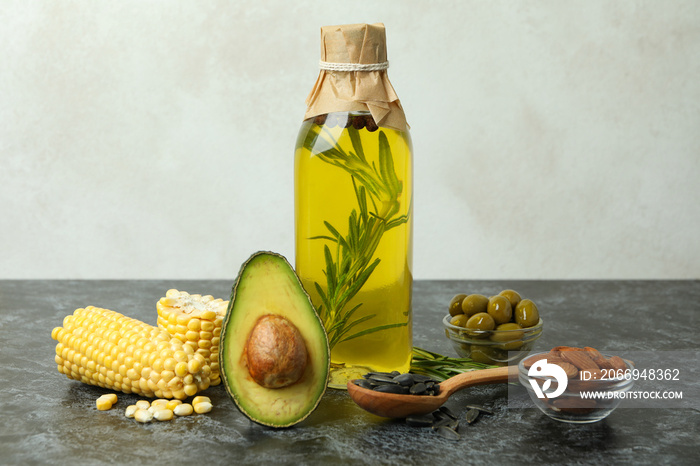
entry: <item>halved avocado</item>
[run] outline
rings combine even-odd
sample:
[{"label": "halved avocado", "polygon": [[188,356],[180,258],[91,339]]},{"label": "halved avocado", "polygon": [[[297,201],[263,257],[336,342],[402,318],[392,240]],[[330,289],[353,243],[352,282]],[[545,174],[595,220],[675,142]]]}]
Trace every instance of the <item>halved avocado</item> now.
[{"label": "halved avocado", "polygon": [[259,252],[252,255],[243,265],[233,288],[227,314],[222,326],[219,352],[221,376],[227,392],[241,412],[257,423],[273,427],[287,427],[302,421],[315,409],[326,389],[330,366],[330,353],[327,335],[309,297],[288,261],[281,255],[269,252]]}]

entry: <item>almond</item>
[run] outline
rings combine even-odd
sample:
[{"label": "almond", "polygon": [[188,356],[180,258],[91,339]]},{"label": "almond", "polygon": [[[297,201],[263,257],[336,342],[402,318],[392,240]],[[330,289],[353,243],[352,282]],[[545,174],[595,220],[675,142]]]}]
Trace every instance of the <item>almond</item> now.
[{"label": "almond", "polygon": [[594,371],[599,370],[599,366],[588,356],[587,352],[583,351],[561,351],[561,357],[564,361],[574,365],[580,370],[590,371]]},{"label": "almond", "polygon": [[561,358],[557,356],[551,356],[547,358],[548,363],[553,364],[565,364],[566,362]]},{"label": "almond", "polygon": [[567,375],[568,379],[573,379],[577,377],[579,370],[572,364],[565,362],[557,363],[557,365],[563,369]]},{"label": "almond", "polygon": [[614,356],[608,359],[608,361],[614,370],[623,370],[623,371],[627,369],[627,366],[624,360],[618,356]]},{"label": "almond", "polygon": [[606,359],[599,351],[594,348],[590,347],[585,347],[584,349],[594,362],[602,369],[612,369],[612,365],[610,365]]},{"label": "almond", "polygon": [[589,347],[584,347],[584,351],[588,352],[590,357],[594,360],[598,359],[599,358],[603,358],[602,354],[597,350],[595,348]]},{"label": "almond", "polygon": [[596,362],[601,369],[605,369],[610,370],[614,369],[613,365],[612,364],[609,360],[604,357],[600,358],[602,359],[595,359],[594,362]]}]

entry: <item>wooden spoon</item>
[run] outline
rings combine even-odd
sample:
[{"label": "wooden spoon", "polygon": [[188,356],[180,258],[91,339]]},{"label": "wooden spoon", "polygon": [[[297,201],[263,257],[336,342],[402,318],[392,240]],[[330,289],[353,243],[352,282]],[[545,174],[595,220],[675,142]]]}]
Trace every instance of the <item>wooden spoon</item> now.
[{"label": "wooden spoon", "polygon": [[409,395],[380,392],[360,387],[351,381],[347,385],[349,395],[355,403],[365,410],[378,416],[392,418],[404,418],[410,415],[427,414],[432,412],[444,404],[451,395],[461,389],[472,386],[496,383],[502,383],[518,380],[518,366],[504,366],[496,368],[478,370],[463,373],[450,378],[440,383],[440,390],[438,395],[434,396]]}]

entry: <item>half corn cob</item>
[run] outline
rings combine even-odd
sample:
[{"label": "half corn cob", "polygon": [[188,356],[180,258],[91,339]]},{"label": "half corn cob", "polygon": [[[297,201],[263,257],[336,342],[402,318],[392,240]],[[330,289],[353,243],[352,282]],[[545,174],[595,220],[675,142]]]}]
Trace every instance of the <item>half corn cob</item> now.
[{"label": "half corn cob", "polygon": [[57,342],[55,360],[59,371],[68,377],[85,383],[128,393],[134,393],[148,397],[171,398],[183,399],[209,387],[211,370],[204,357],[164,330],[109,310],[89,306],[77,310],[63,320],[63,327],[54,328],[51,335]]},{"label": "half corn cob", "polygon": [[157,304],[158,326],[167,330],[169,334],[183,342],[185,346],[191,348],[195,354],[201,354],[211,369],[210,381],[211,385],[218,385],[220,381],[219,360],[219,345],[222,321],[226,314],[229,302],[221,299],[214,299],[211,295],[202,296],[198,294],[191,295],[187,292],[171,289],[166,292],[166,296],[160,299]]}]

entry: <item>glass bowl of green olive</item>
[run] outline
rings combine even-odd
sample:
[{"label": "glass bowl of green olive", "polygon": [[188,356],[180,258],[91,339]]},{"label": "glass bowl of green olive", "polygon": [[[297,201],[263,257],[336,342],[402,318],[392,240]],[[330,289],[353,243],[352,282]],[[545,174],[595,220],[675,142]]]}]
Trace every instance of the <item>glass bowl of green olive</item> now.
[{"label": "glass bowl of green olive", "polygon": [[519,293],[512,290],[503,290],[500,294],[488,297],[481,294],[459,294],[453,297],[449,306],[449,314],[442,318],[446,335],[458,355],[469,358],[476,362],[495,365],[506,365],[519,362],[532,350],[536,341],[541,335],[543,328],[543,323],[536,305],[531,299],[522,299]]}]

